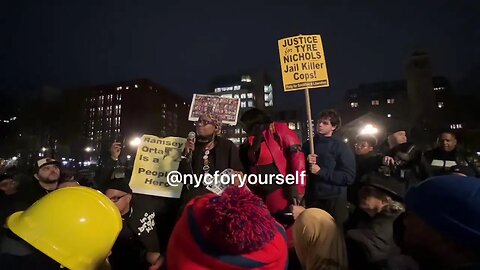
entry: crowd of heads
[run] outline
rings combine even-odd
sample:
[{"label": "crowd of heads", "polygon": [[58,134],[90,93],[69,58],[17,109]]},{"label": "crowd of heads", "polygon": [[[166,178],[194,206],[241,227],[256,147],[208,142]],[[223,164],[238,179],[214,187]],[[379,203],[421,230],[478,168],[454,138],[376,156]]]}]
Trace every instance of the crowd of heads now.
[{"label": "crowd of heads", "polygon": [[[191,199],[183,209],[170,236],[165,257],[167,269],[285,269],[293,251],[302,269],[363,269],[358,265],[352,265],[352,252],[358,252],[351,245],[356,241],[371,241],[362,239],[371,232],[374,239],[377,228],[366,228],[372,232],[349,231],[347,224],[340,223],[328,211],[314,207],[305,209],[294,215],[290,229],[282,226],[269,210],[264,201],[249,189],[231,186],[220,195],[211,193]],[[384,156],[376,168],[358,176],[358,198],[348,206],[366,215],[369,222],[375,222],[386,216],[395,217],[385,230],[390,231],[391,245],[399,250],[394,254],[415,260],[411,262],[402,257],[400,264],[407,262],[414,267],[405,269],[454,269],[458,266],[478,264],[480,251],[480,184],[479,178],[467,177],[473,173],[468,167],[458,164],[449,168],[449,174],[420,180],[413,184],[398,179],[391,170],[382,170],[389,165],[389,159],[404,159],[402,149],[394,157]],[[43,158],[36,161],[33,177],[48,194],[24,211],[18,212],[8,218],[7,225],[12,232],[57,262],[70,269],[100,269],[109,263],[105,260],[110,254],[110,250],[122,228],[122,218],[131,213],[135,195],[129,185],[130,175],[124,173],[117,178],[113,172],[111,178],[99,189],[104,195],[95,190],[79,186],[79,182],[62,177],[60,165],[55,159]],[[260,136],[273,122],[269,115],[259,109],[251,109],[242,115],[240,122],[249,136]],[[221,134],[222,123],[217,115],[208,113],[200,116],[195,123],[198,139],[213,140]],[[333,110],[322,111],[316,118],[315,129],[317,136],[329,138],[341,127],[341,117]],[[380,143],[374,135],[363,134],[356,137],[352,153],[360,157],[371,157]],[[406,128],[396,127],[391,129],[386,141],[390,150],[395,149],[407,144]],[[6,196],[16,195],[18,183],[10,172],[4,170],[0,176],[0,188]],[[438,149],[451,154],[457,147],[457,137],[451,132],[441,132],[437,140]],[[182,155],[172,151],[166,154],[176,159]],[[288,235],[293,239],[293,249],[289,250]],[[58,213],[66,214],[59,221]],[[398,269],[394,267],[374,269]],[[62,240],[72,238],[67,242]]]}]

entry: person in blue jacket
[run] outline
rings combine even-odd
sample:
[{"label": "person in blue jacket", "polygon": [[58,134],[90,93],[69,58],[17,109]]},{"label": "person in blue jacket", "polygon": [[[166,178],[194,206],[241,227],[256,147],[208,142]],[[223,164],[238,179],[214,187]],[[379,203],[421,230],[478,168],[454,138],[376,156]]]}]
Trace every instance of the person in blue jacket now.
[{"label": "person in blue jacket", "polygon": [[[315,207],[325,210],[336,220],[337,224],[341,225],[348,219],[347,198],[347,188],[354,183],[356,169],[355,166],[355,158],[353,152],[346,143],[332,134],[341,126],[341,119],[337,112],[333,110],[327,110],[320,113],[316,119],[315,128],[316,134],[314,137],[314,154],[307,154],[308,179],[305,194],[305,203],[307,208]],[[308,142],[303,147],[304,153],[310,153],[310,149],[308,149]]]}]

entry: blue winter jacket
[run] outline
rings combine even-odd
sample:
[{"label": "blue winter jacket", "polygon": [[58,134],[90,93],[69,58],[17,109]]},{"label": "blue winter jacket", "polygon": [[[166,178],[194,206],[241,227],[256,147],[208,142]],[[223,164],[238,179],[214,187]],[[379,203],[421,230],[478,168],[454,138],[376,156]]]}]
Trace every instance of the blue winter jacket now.
[{"label": "blue winter jacket", "polygon": [[[321,169],[318,175],[308,173],[308,177],[305,198],[307,203],[325,199],[331,199],[341,197],[346,197],[347,187],[354,182],[356,172],[355,163],[355,158],[353,152],[347,144],[335,136],[327,137],[318,134],[314,136],[314,149],[317,156],[317,163]],[[308,142],[303,145],[303,151],[307,156],[310,151]]]}]

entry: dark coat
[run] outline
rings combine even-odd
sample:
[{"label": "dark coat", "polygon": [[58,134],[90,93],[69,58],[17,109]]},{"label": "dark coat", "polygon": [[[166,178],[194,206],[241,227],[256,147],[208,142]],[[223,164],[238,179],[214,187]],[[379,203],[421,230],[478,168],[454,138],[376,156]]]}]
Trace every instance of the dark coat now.
[{"label": "dark coat", "polygon": [[476,177],[480,177],[480,173],[476,167],[468,161],[463,152],[457,148],[449,152],[447,152],[440,148],[435,148],[435,149],[425,152],[424,157],[425,165],[427,176],[428,177],[451,174],[452,162],[455,165],[463,166],[467,167],[472,170]]},{"label": "dark coat", "polygon": [[[238,171],[244,171],[243,166],[240,160],[238,149],[233,142],[220,136],[215,137],[216,144],[215,146],[209,155],[210,161],[210,172],[212,175],[217,171],[221,172],[228,168]],[[203,167],[203,145],[197,140],[195,144],[195,148],[192,154],[191,161],[184,159],[180,162],[178,171],[184,174],[194,174],[198,176],[204,174]],[[181,213],[184,207],[189,201],[195,197],[210,193],[211,192],[202,185],[196,188],[192,186],[184,185],[182,190],[181,201],[181,206],[178,213]]]},{"label": "dark coat", "polygon": [[391,269],[389,266],[391,261],[398,261],[401,252],[394,242],[393,235],[393,224],[395,220],[400,214],[400,212],[394,213],[380,213],[373,217],[371,217],[362,210],[357,208],[354,213],[349,219],[345,226],[345,237],[349,259],[349,264],[352,269],[369,269],[373,270],[378,269]]},{"label": "dark coat", "polygon": [[395,159],[399,164],[395,166],[392,170],[391,175],[404,182],[407,190],[412,186],[425,179],[426,175],[423,164],[422,156],[422,152],[414,144],[410,143],[404,143],[399,145],[398,145],[391,149],[386,153],[386,156],[389,156]]},{"label": "dark coat", "polygon": [[[347,186],[353,184],[355,177],[355,158],[353,152],[348,145],[335,136],[327,137],[316,135],[314,139],[315,154],[318,154],[317,163],[321,169],[319,175],[308,174],[307,187],[305,193],[305,197],[307,205],[318,200],[333,199],[341,197],[346,200],[347,192]],[[303,152],[308,154],[308,143],[303,144]]]}]

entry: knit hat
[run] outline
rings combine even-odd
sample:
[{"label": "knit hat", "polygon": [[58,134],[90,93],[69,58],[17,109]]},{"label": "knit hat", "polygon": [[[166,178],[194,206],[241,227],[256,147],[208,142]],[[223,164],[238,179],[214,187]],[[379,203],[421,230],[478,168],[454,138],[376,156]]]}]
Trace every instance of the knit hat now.
[{"label": "knit hat", "polygon": [[103,192],[107,191],[108,189],[112,189],[117,190],[130,194],[132,194],[132,189],[130,188],[128,179],[124,178],[119,178],[117,179],[112,179],[107,182],[102,188]]},{"label": "knit hat", "polygon": [[248,190],[231,186],[219,196],[215,194],[208,194],[191,200],[184,210],[180,219],[177,223],[171,236],[167,250],[167,266],[169,270],[182,269],[251,269],[285,269],[287,262],[287,249],[285,232],[282,226],[275,221],[260,198],[256,196]]},{"label": "knit hat", "polygon": [[480,247],[480,182],[477,178],[452,175],[431,178],[410,189],[406,196],[406,205],[407,211],[415,214],[446,237],[460,245],[466,247]]},{"label": "knit hat", "polygon": [[387,126],[387,135],[391,135],[396,132],[403,131],[407,132],[407,134],[410,130],[410,126],[409,128],[408,125],[398,122],[394,122]]}]

